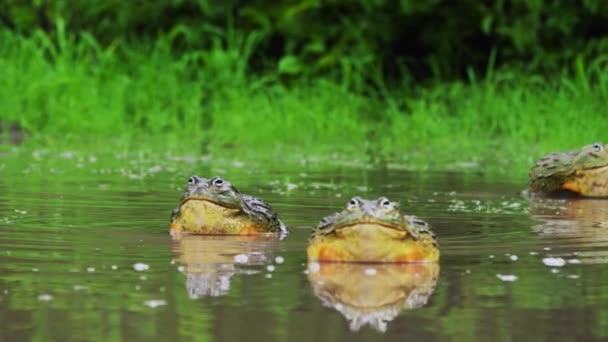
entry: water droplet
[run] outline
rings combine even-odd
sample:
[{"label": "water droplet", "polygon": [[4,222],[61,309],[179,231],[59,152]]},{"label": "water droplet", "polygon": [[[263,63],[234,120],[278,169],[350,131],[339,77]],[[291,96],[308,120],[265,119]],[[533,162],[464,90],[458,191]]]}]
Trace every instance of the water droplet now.
[{"label": "water droplet", "polygon": [[142,263],[137,263],[133,265],[134,270],[139,271],[144,271],[149,269],[149,265]]},{"label": "water droplet", "polygon": [[53,296],[49,294],[42,294],[38,296],[38,300],[43,301],[51,301],[53,298]]},{"label": "water droplet", "polygon": [[515,275],[507,275],[497,274],[496,277],[502,281],[507,282],[513,282],[517,280],[519,278]]},{"label": "water droplet", "polygon": [[319,271],[320,269],[320,264],[315,262],[308,264],[308,269],[309,271],[314,273]]},{"label": "water droplet", "polygon": [[144,306],[145,305],[151,308],[155,308],[161,306],[167,305],[167,303],[166,301],[161,299],[162,300],[148,300],[144,302]]},{"label": "water droplet", "polygon": [[552,267],[561,267],[565,265],[567,263],[566,262],[563,258],[559,258],[549,257],[547,258],[543,258],[542,260],[544,265]]},{"label": "water droplet", "polygon": [[248,262],[248,256],[245,254],[239,254],[235,256],[234,259],[235,262],[238,263],[244,264]]}]

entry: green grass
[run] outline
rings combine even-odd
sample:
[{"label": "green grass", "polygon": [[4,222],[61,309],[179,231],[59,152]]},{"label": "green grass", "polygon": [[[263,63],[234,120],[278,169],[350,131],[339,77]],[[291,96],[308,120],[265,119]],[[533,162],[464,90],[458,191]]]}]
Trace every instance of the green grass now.
[{"label": "green grass", "polygon": [[471,73],[468,81],[452,82],[423,87],[390,87],[380,83],[366,95],[352,91],[341,79],[289,80],[280,81],[278,72],[259,75],[247,69],[256,36],[219,38],[213,49],[177,55],[171,50],[172,36],[167,36],[153,43],[134,46],[120,41],[103,48],[89,35],[74,36],[64,33],[60,25],[54,40],[42,33],[26,38],[5,31],[0,33],[0,86],[1,120],[18,123],[30,133],[29,144],[51,146],[120,146],[125,149],[138,149],[147,146],[178,151],[201,152],[203,144],[212,152],[242,154],[291,152],[295,154],[341,152],[348,154],[378,154],[397,160],[429,160],[435,163],[468,160],[502,160],[506,166],[515,163],[524,164],[550,150],[571,149],[606,137],[608,130],[608,57],[587,63],[580,59],[571,69],[576,72],[556,75],[549,81],[541,77],[493,70],[492,63],[484,77],[476,77]]}]

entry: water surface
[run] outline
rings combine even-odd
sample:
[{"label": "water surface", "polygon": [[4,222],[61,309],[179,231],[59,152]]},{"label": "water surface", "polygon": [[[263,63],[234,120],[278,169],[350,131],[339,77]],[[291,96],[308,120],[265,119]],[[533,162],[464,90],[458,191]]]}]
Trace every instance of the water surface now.
[{"label": "water surface", "polygon": [[[0,169],[0,340],[261,340],[266,341],[407,340],[543,340],[564,341],[608,338],[608,226],[608,202],[600,200],[529,200],[521,196],[526,175],[488,175],[481,170],[409,172],[406,167],[358,163],[306,162],[277,165],[197,156],[152,158],[144,155],[112,154],[100,156],[70,152],[20,151],[1,155]],[[308,264],[305,255],[306,238],[321,217],[340,209],[355,195],[370,199],[383,196],[400,201],[404,210],[429,222],[439,238],[442,254],[438,265],[362,265]],[[226,177],[244,193],[256,195],[271,203],[292,232],[284,239],[240,238],[187,236],[173,239],[167,232],[169,213],[176,205],[189,175]]]}]

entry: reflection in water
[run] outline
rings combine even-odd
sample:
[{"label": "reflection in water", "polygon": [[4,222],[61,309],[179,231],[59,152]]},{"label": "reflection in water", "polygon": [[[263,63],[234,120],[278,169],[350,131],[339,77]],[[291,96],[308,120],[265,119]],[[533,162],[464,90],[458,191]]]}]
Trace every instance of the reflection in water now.
[{"label": "reflection in water", "polygon": [[338,263],[322,263],[310,262],[308,266],[308,278],[316,296],[320,298],[323,304],[339,311],[350,323],[350,330],[357,331],[367,323],[380,332],[386,331],[388,321],[392,321],[402,310],[418,308],[424,306],[435,289],[439,273],[439,265],[435,263],[421,264],[360,264]]},{"label": "reflection in water", "polygon": [[[608,263],[608,252],[605,248],[608,244],[608,199],[580,199],[530,199],[530,215],[534,218],[540,220],[540,224],[534,225],[532,229],[544,237],[562,238],[562,245],[572,244],[590,249],[579,253],[581,262],[590,263]],[[592,249],[602,247],[598,251]]]},{"label": "reflection in water", "polygon": [[237,264],[246,265],[261,265],[269,262],[271,250],[278,238],[269,236],[216,236],[176,235],[173,241],[173,250],[179,263],[183,266],[183,271],[186,275],[186,286],[191,299],[207,296],[217,297],[228,294],[231,283],[231,277],[237,273],[247,273],[246,271],[238,268]]}]

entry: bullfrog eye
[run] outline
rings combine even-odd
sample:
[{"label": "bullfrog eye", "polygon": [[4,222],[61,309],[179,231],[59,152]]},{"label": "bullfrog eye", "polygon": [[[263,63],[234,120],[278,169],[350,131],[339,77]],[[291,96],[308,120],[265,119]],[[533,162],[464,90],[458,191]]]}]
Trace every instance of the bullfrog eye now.
[{"label": "bullfrog eye", "polygon": [[224,183],[223,179],[222,179],[218,177],[217,177],[213,180],[213,184],[218,187],[219,187]]},{"label": "bullfrog eye", "polygon": [[190,176],[192,177],[189,177],[188,181],[188,185],[190,185],[190,186],[195,184],[197,181],[196,177],[194,176]]},{"label": "bullfrog eye", "polygon": [[381,198],[380,205],[384,207],[389,207],[391,204],[390,200],[386,199],[388,198],[383,198],[382,200]]},{"label": "bullfrog eye", "polygon": [[593,144],[593,151],[595,152],[599,152],[601,151],[603,147],[601,143],[598,142]]},{"label": "bullfrog eye", "polygon": [[349,201],[348,206],[348,208],[351,209],[357,207],[359,204],[359,199],[358,197],[354,197]]}]

